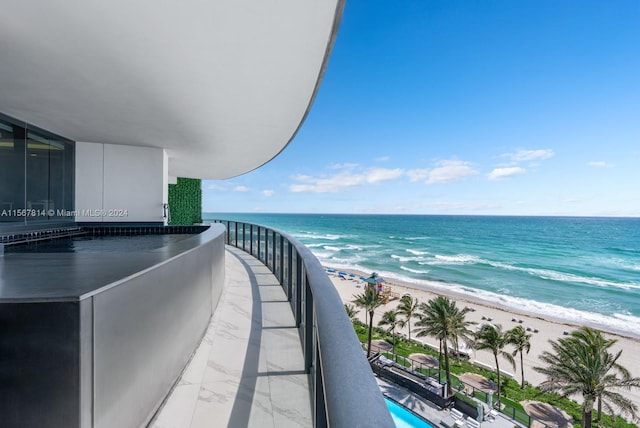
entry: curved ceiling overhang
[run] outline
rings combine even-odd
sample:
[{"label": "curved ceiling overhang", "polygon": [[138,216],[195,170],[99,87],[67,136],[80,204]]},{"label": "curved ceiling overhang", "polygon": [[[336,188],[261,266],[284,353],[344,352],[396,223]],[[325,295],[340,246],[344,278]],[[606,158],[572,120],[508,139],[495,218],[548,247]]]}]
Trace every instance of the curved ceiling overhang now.
[{"label": "curved ceiling overhang", "polygon": [[159,147],[168,150],[170,175],[209,179],[228,178],[257,168],[276,156],[292,139],[303,120],[315,95],[333,45],[345,0],[122,0],[108,1],[62,0],[36,1],[11,0],[3,3],[3,22],[0,26],[0,112],[77,141]]}]

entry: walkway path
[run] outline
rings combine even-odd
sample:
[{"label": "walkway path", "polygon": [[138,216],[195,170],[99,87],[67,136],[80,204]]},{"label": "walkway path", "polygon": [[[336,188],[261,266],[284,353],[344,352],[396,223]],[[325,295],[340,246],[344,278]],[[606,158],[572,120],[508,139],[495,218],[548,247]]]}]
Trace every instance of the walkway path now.
[{"label": "walkway path", "polygon": [[302,349],[291,309],[284,293],[277,280],[263,264],[249,254],[231,247],[226,247],[226,281],[220,302],[204,338],[178,383],[150,426],[154,428],[258,427],[279,428],[312,426],[308,376],[304,372]]}]

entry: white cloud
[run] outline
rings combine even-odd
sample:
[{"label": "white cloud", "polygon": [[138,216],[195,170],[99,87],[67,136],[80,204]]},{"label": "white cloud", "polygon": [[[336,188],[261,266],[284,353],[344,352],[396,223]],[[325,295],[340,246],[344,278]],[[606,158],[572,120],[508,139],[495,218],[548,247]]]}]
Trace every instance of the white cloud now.
[{"label": "white cloud", "polygon": [[293,192],[328,193],[337,193],[345,190],[348,188],[369,184],[374,184],[386,181],[394,180],[400,178],[404,173],[402,169],[372,168],[360,173],[354,173],[351,171],[344,171],[328,177],[314,177],[307,175],[299,175],[292,177],[300,183],[290,185],[289,190]]},{"label": "white cloud", "polygon": [[217,183],[211,183],[207,185],[206,189],[208,190],[212,190],[223,191],[227,190],[225,186],[221,184]]},{"label": "white cloud", "polygon": [[239,185],[234,188],[233,191],[238,192],[248,192],[250,190],[247,186]]},{"label": "white cloud", "polygon": [[262,191],[262,194],[267,197],[271,197],[275,195],[275,191],[267,189]]},{"label": "white cloud", "polygon": [[344,163],[340,164],[333,164],[328,167],[331,169],[340,169],[351,170],[356,168],[359,167],[359,164],[355,163]]},{"label": "white cloud", "polygon": [[367,183],[371,183],[372,184],[384,181],[394,180],[400,178],[404,173],[402,169],[398,168],[394,169],[376,168],[373,168],[368,171],[365,179]]},{"label": "white cloud", "polygon": [[505,168],[495,168],[492,172],[488,174],[488,180],[498,180],[524,174],[526,170],[520,167],[507,167]]},{"label": "white cloud", "polygon": [[469,176],[479,174],[471,167],[469,162],[457,160],[444,160],[437,162],[436,168],[406,170],[399,168],[371,168],[363,170],[354,164],[340,164],[332,165],[330,169],[342,169],[333,175],[323,176],[297,175],[292,178],[297,182],[289,186],[289,191],[299,193],[303,192],[316,193],[337,193],[354,187],[396,180],[404,176],[409,177],[410,182],[423,181],[427,184],[444,183],[459,181]]},{"label": "white cloud", "polygon": [[384,162],[390,160],[390,157],[388,156],[382,156],[375,159],[375,160],[380,162]]},{"label": "white cloud", "polygon": [[472,168],[470,162],[455,160],[444,160],[437,162],[436,167],[431,169],[414,169],[406,171],[406,175],[411,182],[422,181],[424,180],[426,184],[445,183],[459,181],[469,176],[478,174],[478,172]]},{"label": "white cloud", "polygon": [[604,161],[591,161],[593,162],[588,162],[587,165],[591,167],[604,168],[610,168],[615,167],[615,165]]},{"label": "white cloud", "polygon": [[314,179],[312,176],[303,174],[300,174],[293,177],[294,179],[299,181],[308,182],[312,181]]},{"label": "white cloud", "polygon": [[536,160],[542,160],[550,158],[555,155],[554,151],[550,149],[537,149],[535,150],[519,150],[514,153],[506,153],[500,156],[503,157],[508,158],[515,162],[520,162]]},{"label": "white cloud", "polygon": [[406,174],[412,182],[426,180],[429,175],[429,169],[414,169],[412,170],[407,170]]},{"label": "white cloud", "polygon": [[428,176],[426,183],[429,184],[454,182],[462,180],[471,175],[476,175],[478,172],[472,169],[469,162],[457,160],[443,160],[438,162],[439,166],[430,170]]}]

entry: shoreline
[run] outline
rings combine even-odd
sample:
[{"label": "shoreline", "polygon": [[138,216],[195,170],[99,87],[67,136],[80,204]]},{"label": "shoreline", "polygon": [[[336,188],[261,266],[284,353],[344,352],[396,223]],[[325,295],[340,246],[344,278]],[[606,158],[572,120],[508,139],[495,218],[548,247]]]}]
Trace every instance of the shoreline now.
[{"label": "shoreline", "polygon": [[[564,325],[568,328],[576,329],[582,326],[587,326],[619,338],[640,342],[640,329],[635,336],[631,331],[615,329],[615,327],[591,320],[584,320],[580,321],[547,314],[541,314],[534,311],[516,307],[508,304],[504,304],[485,298],[479,294],[475,295],[473,289],[467,292],[455,289],[447,289],[447,283],[427,280],[421,280],[420,283],[402,280],[395,278],[388,279],[387,275],[379,273],[386,285],[390,285],[394,289],[402,289],[401,294],[414,291],[446,296],[469,305],[479,305],[489,308],[509,312],[521,316],[525,316]],[[356,274],[357,278],[370,276],[370,274],[357,269],[343,268],[322,264],[325,269],[332,269],[338,271]],[[580,313],[589,313],[575,309],[569,309],[557,306],[559,310],[574,311]],[[526,300],[537,303],[537,301],[509,296],[512,298]],[[615,319],[615,317],[598,314],[600,316]],[[465,287],[462,285],[455,285],[459,287]],[[545,303],[540,304],[549,305]]]},{"label": "shoreline", "polygon": [[[452,290],[443,290],[438,287],[429,288],[427,284],[419,288],[412,284],[393,279],[387,280],[384,275],[380,275],[385,281],[385,285],[390,286],[393,293],[399,297],[407,293],[420,302],[426,302],[437,295],[446,296],[455,301],[459,307],[469,306],[473,310],[467,314],[467,319],[478,324],[489,322],[502,325],[504,331],[519,325],[523,326],[531,336],[531,348],[529,353],[523,355],[525,380],[533,385],[537,385],[546,379],[532,368],[543,365],[539,358],[544,351],[552,351],[549,340],[556,341],[584,324],[602,331],[608,337],[617,341],[610,350],[615,353],[619,350],[623,350],[619,360],[620,364],[629,370],[632,376],[640,378],[640,367],[637,363],[637,355],[640,355],[640,338],[585,323],[581,324],[565,320],[560,317],[550,317],[512,308],[495,302],[476,298],[472,295]],[[356,279],[342,279],[337,275],[327,274],[345,304],[353,304],[353,295],[364,292],[364,282],[357,279],[361,276],[366,277],[370,275],[354,269],[340,269],[339,271],[356,274]],[[494,367],[494,357],[489,351],[473,351],[470,360],[480,365]],[[374,326],[381,318],[383,313],[396,308],[400,299],[396,297],[374,311]],[[511,377],[517,381],[521,381],[519,357],[516,357],[516,369],[512,368],[504,359],[500,359],[500,369],[511,373]],[[640,408],[640,388],[623,392]],[[437,349],[437,341],[429,336],[419,338],[421,342],[427,343]],[[366,322],[364,311],[358,307],[359,312],[357,318]],[[398,331],[406,337],[409,330],[405,327]],[[412,339],[416,339],[414,321],[412,323]]]}]

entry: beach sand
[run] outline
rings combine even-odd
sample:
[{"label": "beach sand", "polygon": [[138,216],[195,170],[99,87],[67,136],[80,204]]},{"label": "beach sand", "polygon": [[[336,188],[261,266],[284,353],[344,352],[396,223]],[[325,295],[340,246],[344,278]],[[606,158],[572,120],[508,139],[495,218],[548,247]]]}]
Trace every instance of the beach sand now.
[{"label": "beach sand", "polygon": [[[533,367],[543,365],[539,358],[543,351],[552,351],[548,340],[555,340],[564,337],[564,332],[571,332],[581,326],[562,321],[561,314],[555,319],[544,318],[505,307],[501,307],[492,302],[488,302],[471,300],[471,296],[453,292],[447,293],[438,288],[438,292],[419,289],[396,281],[386,281],[385,285],[390,286],[394,295],[399,296],[408,293],[420,302],[425,302],[438,295],[445,295],[455,301],[462,308],[466,306],[474,310],[467,314],[467,319],[478,324],[488,322],[501,325],[505,331],[519,325],[532,330],[527,332],[531,335],[531,348],[529,353],[524,355],[524,375],[527,382],[536,385],[545,380],[544,376],[533,370]],[[618,362],[629,370],[634,377],[640,377],[640,340],[605,331],[605,336],[618,341],[612,348],[613,352],[623,349],[622,354]],[[341,278],[335,275],[328,275],[339,293],[344,303],[353,303],[354,295],[364,292],[364,281]],[[484,351],[472,351],[471,360],[493,368],[495,364],[492,353]],[[505,359],[501,358],[499,362],[501,371],[514,374],[514,380],[521,381],[519,360],[519,355],[515,357],[516,363],[515,371]],[[399,302],[397,298],[375,310],[374,325],[378,323],[383,313],[396,308]],[[622,392],[627,396],[640,408],[640,389]],[[436,340],[430,337],[423,337],[418,339],[436,348],[438,345]],[[366,313],[358,307],[359,312],[357,316],[359,320],[366,322]],[[369,275],[361,272],[352,271],[357,277]],[[407,336],[409,328],[405,327],[399,332]],[[414,332],[414,320],[412,324],[412,339],[416,338]],[[575,398],[581,403],[581,397]]]}]

